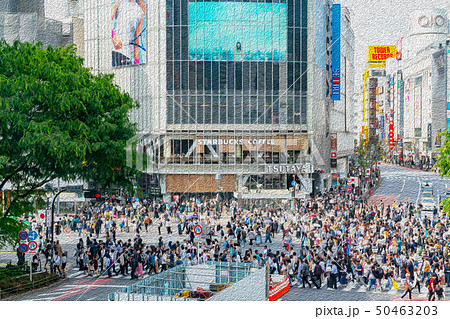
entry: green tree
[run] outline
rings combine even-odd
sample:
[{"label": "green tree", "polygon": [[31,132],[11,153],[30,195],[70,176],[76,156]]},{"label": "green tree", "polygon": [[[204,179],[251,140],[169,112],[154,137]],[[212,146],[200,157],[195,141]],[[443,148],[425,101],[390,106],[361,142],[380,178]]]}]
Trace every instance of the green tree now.
[{"label": "green tree", "polygon": [[130,186],[128,177],[136,173],[126,167],[125,145],[127,140],[135,135],[135,126],[129,121],[128,112],[138,106],[127,93],[122,93],[119,87],[113,83],[113,75],[102,74],[93,75],[90,69],[83,67],[83,59],[77,56],[75,47],[57,48],[44,48],[41,43],[34,44],[15,42],[11,46],[1,39],[0,49],[0,187],[11,190],[10,205],[0,199],[0,247],[7,242],[12,243],[17,242],[17,233],[23,226],[18,220],[24,213],[32,211],[32,202],[41,195],[43,185],[57,178],[64,180],[82,179],[88,181],[94,181],[104,187],[111,185]]},{"label": "green tree", "polygon": [[362,170],[363,174],[367,168],[371,167],[372,163],[372,160],[370,159],[367,145],[359,145],[355,150],[356,160],[360,169]]},{"label": "green tree", "polygon": [[[444,140],[443,146],[439,149],[440,154],[433,168],[438,168],[441,176],[450,177],[450,134],[447,130],[446,132],[440,134]],[[450,214],[450,198],[446,198],[441,204],[444,212]]]}]

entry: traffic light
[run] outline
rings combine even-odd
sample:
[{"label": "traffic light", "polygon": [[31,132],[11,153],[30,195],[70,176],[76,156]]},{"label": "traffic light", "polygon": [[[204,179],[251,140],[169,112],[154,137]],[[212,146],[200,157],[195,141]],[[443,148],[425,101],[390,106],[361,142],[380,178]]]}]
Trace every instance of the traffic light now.
[{"label": "traffic light", "polygon": [[92,189],[90,190],[84,191],[84,197],[87,199],[96,199],[97,201],[101,200],[101,194],[99,190]]},{"label": "traffic light", "polygon": [[85,198],[95,198],[95,190],[87,190],[83,192]]}]

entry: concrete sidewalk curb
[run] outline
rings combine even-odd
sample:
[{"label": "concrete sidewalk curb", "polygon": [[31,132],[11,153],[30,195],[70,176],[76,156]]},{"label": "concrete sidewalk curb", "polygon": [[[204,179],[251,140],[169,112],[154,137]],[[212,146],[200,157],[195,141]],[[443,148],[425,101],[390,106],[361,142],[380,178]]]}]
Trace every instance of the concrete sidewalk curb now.
[{"label": "concrete sidewalk curb", "polygon": [[373,196],[375,191],[377,190],[382,180],[381,174],[377,182],[370,190],[370,195],[368,190],[363,196],[362,194],[362,198],[365,200],[369,200],[369,198]]}]

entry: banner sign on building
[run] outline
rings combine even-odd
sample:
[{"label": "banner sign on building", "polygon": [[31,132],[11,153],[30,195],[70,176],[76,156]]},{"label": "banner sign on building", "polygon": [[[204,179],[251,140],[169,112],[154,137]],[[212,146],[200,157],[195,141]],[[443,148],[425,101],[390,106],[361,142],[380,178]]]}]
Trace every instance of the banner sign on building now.
[{"label": "banner sign on building", "polygon": [[403,37],[399,39],[396,44],[397,52],[396,58],[397,60],[401,60],[402,58],[402,51]]},{"label": "banner sign on building", "polygon": [[368,58],[368,62],[383,62],[387,60],[389,58],[397,57],[397,50],[396,46],[369,46]]},{"label": "banner sign on building", "polygon": [[337,133],[330,133],[330,164],[331,168],[337,168]]},{"label": "banner sign on building", "polygon": [[368,63],[368,67],[370,68],[375,67],[380,67],[385,68],[386,66],[386,62],[382,62],[380,63]]},{"label": "banner sign on building", "polygon": [[427,132],[427,150],[431,150],[432,148],[432,124],[430,123],[428,123]]},{"label": "banner sign on building", "polygon": [[340,100],[340,64],[341,44],[340,40],[341,34],[341,4],[333,4],[332,9],[332,100]]},{"label": "banner sign on building", "polygon": [[[414,127],[417,132],[417,128],[421,130],[422,126],[422,76],[421,76],[414,78],[414,87],[413,91],[414,105],[415,110],[414,117]],[[421,134],[416,134],[416,137],[420,137]]]},{"label": "banner sign on building", "polygon": [[393,150],[394,146],[394,122],[392,118],[389,121],[389,136],[388,134],[389,140],[389,150]]}]

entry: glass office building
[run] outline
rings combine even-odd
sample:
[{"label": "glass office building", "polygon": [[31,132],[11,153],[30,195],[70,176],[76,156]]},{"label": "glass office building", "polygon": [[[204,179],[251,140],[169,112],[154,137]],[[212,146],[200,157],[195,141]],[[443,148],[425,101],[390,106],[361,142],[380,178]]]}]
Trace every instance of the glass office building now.
[{"label": "glass office building", "polygon": [[[175,195],[224,193],[241,197],[268,197],[287,198],[293,181],[298,183],[298,192],[312,192],[315,163],[312,159],[315,148],[319,155],[327,151],[320,145],[327,130],[320,126],[326,119],[316,116],[315,110],[321,110],[328,101],[321,88],[325,68],[315,66],[314,37],[314,19],[314,2],[306,0],[240,1],[208,1],[168,0],[164,2],[100,0],[98,5],[85,2],[86,32],[85,50],[100,54],[86,54],[86,64],[99,72],[115,72],[117,83],[141,104],[141,108],[130,115],[138,124],[143,136],[144,149],[151,158],[146,170],[163,193]],[[132,48],[128,49],[118,48],[115,43],[117,34],[131,35]],[[316,78],[320,80],[317,97],[312,89]],[[93,25],[94,21],[104,21],[107,27]],[[128,30],[123,32],[120,25],[128,25]],[[126,18],[128,24],[121,23],[121,15]]]}]

